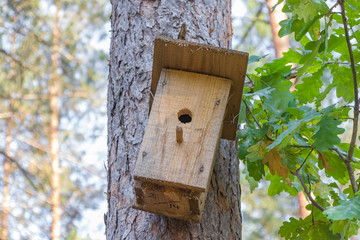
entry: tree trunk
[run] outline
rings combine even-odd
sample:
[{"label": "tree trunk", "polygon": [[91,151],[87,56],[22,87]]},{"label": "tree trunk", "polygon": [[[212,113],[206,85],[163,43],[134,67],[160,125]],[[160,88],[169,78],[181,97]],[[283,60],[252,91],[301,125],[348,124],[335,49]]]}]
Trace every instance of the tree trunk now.
[{"label": "tree trunk", "polygon": [[59,26],[59,22],[60,2],[56,0],[56,10],[55,21],[52,35],[53,43],[52,48],[51,63],[52,61],[51,76],[49,90],[50,94],[49,98],[50,104],[50,123],[49,142],[50,148],[51,170],[52,173],[51,178],[51,190],[52,192],[50,201],[51,203],[52,220],[51,233],[51,240],[60,240],[61,219],[60,198],[60,170],[59,147],[59,134],[58,130],[59,124],[59,112],[58,107],[59,85],[58,72],[57,74],[59,55],[59,45],[60,37]]},{"label": "tree trunk", "polygon": [[[281,38],[277,35],[280,29],[280,24],[279,26],[280,21],[287,19],[287,15],[281,11],[281,10],[284,5],[284,3],[283,3],[276,7],[274,11],[272,13],[272,7],[279,1],[277,0],[267,0],[267,4],[270,12],[270,24],[272,31],[272,35],[274,44],[274,48],[276,53],[276,58],[279,58],[283,56],[283,52],[287,52],[289,49],[289,37],[288,35]],[[305,208],[308,203],[303,192],[299,192],[298,196],[300,217],[304,219],[304,218],[310,214],[310,212]],[[290,80],[294,83],[293,84],[290,90],[292,91],[295,90],[295,80],[297,79],[292,79]]]},{"label": "tree trunk", "polygon": [[[12,132],[11,132],[13,125],[13,104],[12,95],[10,91],[9,97],[10,95],[9,104],[9,111],[11,114],[6,122],[6,132],[5,147],[4,151],[6,155],[4,161],[4,177],[3,182],[4,180],[3,197],[1,219],[1,228],[0,239],[4,240],[8,240],[8,215],[10,211],[9,200],[9,194],[10,196],[9,187],[9,178],[12,171],[11,162],[6,156],[10,156],[11,149],[10,147],[12,140]],[[12,81],[15,75],[15,65],[16,65],[15,61],[11,60],[10,65],[10,69],[7,77],[9,81]],[[16,51],[15,45],[16,39],[16,34],[17,33],[13,32],[11,42],[12,46],[11,51],[12,56],[14,56]],[[17,17],[15,16],[12,20],[17,23]]]},{"label": "tree trunk", "polygon": [[234,142],[221,140],[219,151],[212,177],[203,215],[200,224],[189,223],[137,210],[131,208],[134,197],[132,176],[148,117],[150,95],[149,90],[151,78],[153,46],[155,35],[165,35],[176,38],[184,22],[187,26],[186,40],[204,43],[227,48],[231,45],[231,5],[230,0],[195,1],[119,1],[113,0],[111,21],[112,27],[112,34],[110,54],[108,93],[108,211],[105,216],[106,232],[107,239],[241,239],[240,187],[239,182],[239,172],[236,146]]},{"label": "tree trunk", "polygon": [[1,229],[0,239],[4,240],[8,239],[8,226],[7,221],[8,215],[10,211],[9,200],[9,177],[12,171],[11,167],[11,163],[9,159],[5,156],[10,156],[10,145],[12,141],[12,136],[11,131],[13,123],[13,122],[11,115],[7,121],[6,143],[5,151],[4,170],[4,176],[3,183],[4,181],[3,195],[2,208]]},{"label": "tree trunk", "polygon": [[276,58],[278,58],[282,57],[283,53],[283,52],[287,52],[289,48],[289,37],[288,35],[281,38],[278,35],[279,29],[280,31],[280,27],[279,23],[283,20],[287,20],[287,15],[281,11],[281,10],[284,5],[283,3],[279,5],[275,8],[273,12],[272,11],[272,7],[279,1],[275,0],[267,0],[267,4],[269,9],[270,20],[270,24],[272,32],[272,36],[274,44],[275,54],[276,52]]}]

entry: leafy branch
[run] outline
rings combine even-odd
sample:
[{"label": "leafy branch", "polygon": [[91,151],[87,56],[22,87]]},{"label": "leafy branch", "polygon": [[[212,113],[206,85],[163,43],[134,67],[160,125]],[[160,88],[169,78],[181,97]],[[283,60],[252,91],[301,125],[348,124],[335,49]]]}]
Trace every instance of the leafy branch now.
[{"label": "leafy branch", "polygon": [[[260,129],[262,128],[261,124],[259,122],[255,117],[251,111],[251,110],[245,100],[243,100],[243,102],[245,105],[247,110],[250,114],[254,121]],[[270,141],[274,141],[273,139],[266,134],[265,133],[266,138]]]},{"label": "leafy branch", "polygon": [[311,195],[311,194],[306,186],[306,185],[303,180],[300,174],[299,175],[299,170],[294,171],[296,172],[290,172],[294,175],[297,176],[307,197],[309,199],[313,206],[314,206],[320,210],[323,211],[325,210],[320,204],[315,201]]},{"label": "leafy branch", "polygon": [[298,178],[307,197],[310,200],[311,204],[320,210],[323,211],[325,210],[320,204],[315,201],[311,195],[311,193],[308,189],[301,176],[299,173],[300,170],[303,166],[307,160],[310,156],[313,150],[312,146],[311,149],[307,156],[304,160],[300,167],[294,172],[295,171],[291,171],[289,172]]},{"label": "leafy branch", "polygon": [[348,170],[351,182],[351,185],[354,193],[356,193],[358,190],[355,179],[354,174],[352,167],[350,163],[351,162],[353,161],[353,156],[357,135],[358,130],[359,112],[359,98],[358,89],[357,76],[355,67],[355,63],[353,53],[348,30],[347,21],[346,17],[345,12],[344,0],[338,0],[338,2],[341,8],[341,14],[343,22],[346,40],[350,57],[352,74],[353,75],[354,95],[354,110],[353,129],[351,138],[350,145],[347,158],[345,162],[346,166]]},{"label": "leafy branch", "polygon": [[[270,182],[269,195],[277,194],[283,191],[295,196],[299,191],[294,183],[296,178],[312,206],[311,216],[299,220],[293,219],[285,223],[279,232],[284,239],[315,239],[311,234],[322,232],[320,235],[316,235],[318,239],[347,239],[358,232],[360,221],[352,221],[360,218],[360,197],[356,195],[358,191],[356,170],[360,170],[360,162],[354,162],[355,158],[360,158],[360,150],[356,144],[359,130],[358,122],[360,113],[357,75],[360,69],[357,57],[360,55],[356,34],[359,34],[360,2],[355,0],[339,0],[329,7],[325,0],[311,1],[296,0],[292,1],[281,0],[277,3],[285,2],[283,9],[292,18],[280,22],[279,37],[292,34],[301,47],[297,49],[291,49],[282,57],[269,62],[247,74],[250,81],[246,87],[247,99],[242,106],[242,111],[250,121],[239,133],[239,157],[244,160],[251,189],[255,188],[263,177]],[[350,144],[340,138],[346,129],[340,125],[349,121],[353,121]],[[266,53],[262,53],[257,56],[250,57],[249,64],[261,60]],[[290,91],[292,78],[299,79],[294,93]],[[333,179],[332,184],[325,183],[322,178],[322,169],[327,177]],[[340,190],[339,187],[349,184],[346,189]],[[340,13],[334,12],[335,7],[341,9]],[[355,113],[349,117],[349,111]],[[346,212],[339,210],[347,208]]]},{"label": "leafy branch", "polygon": [[[0,150],[0,154],[1,154],[9,161],[15,164],[20,171],[21,171],[24,176],[28,181],[33,188],[35,190],[39,189],[38,188],[34,182],[32,180],[31,173],[30,173],[21,166],[18,161],[11,157],[2,150]],[[43,190],[44,188],[40,182],[39,184]]]}]

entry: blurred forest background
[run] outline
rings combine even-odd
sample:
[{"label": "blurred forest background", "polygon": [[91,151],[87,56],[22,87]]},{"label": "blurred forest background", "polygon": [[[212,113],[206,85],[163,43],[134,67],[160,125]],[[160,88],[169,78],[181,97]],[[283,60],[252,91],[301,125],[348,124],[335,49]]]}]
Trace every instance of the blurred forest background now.
[{"label": "blurred forest background", "polygon": [[[69,240],[92,239],[104,239],[103,213],[106,212],[106,155],[106,89],[108,70],[108,65],[110,1],[105,0],[91,1],[69,0],[65,1],[29,0],[18,1],[8,0],[0,3],[0,191],[0,214],[1,218],[0,239],[65,239]],[[267,185],[265,181],[250,196],[250,189],[246,180],[242,178],[243,239],[279,239],[277,232],[283,221],[299,213],[297,199],[284,195],[272,197],[267,196]],[[233,48],[239,50],[248,52],[252,55],[265,56],[264,61],[276,58],[273,42],[268,8],[265,1],[255,0],[233,0]],[[248,70],[257,66],[253,63]]]}]

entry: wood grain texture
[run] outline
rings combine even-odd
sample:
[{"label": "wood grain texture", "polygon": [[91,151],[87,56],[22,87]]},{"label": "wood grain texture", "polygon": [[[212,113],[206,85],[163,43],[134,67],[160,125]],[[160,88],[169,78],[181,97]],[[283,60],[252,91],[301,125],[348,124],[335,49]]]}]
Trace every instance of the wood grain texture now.
[{"label": "wood grain texture", "polygon": [[[204,192],[207,188],[209,178],[212,171],[213,164],[221,131],[223,119],[231,85],[231,80],[207,75],[169,69],[163,69],[158,86],[154,103],[150,115],[141,147],[134,174],[134,178],[144,181],[151,181],[158,184],[162,184],[200,191]],[[176,126],[180,124],[183,129],[183,143],[179,145],[176,141]],[[186,113],[187,110],[191,116],[191,122],[183,123],[178,119],[181,115]]]},{"label": "wood grain texture", "polygon": [[[227,79],[201,74],[170,69],[163,69],[159,81],[153,106],[150,115],[134,172],[135,185],[143,185],[135,187],[136,199],[134,207],[140,209],[179,219],[199,222],[204,204],[214,163],[221,132],[228,98],[232,81]],[[179,128],[181,129],[182,139],[181,144],[177,141]],[[150,183],[159,187],[148,187]]]},{"label": "wood grain texture", "polygon": [[133,208],[173,218],[184,220],[186,221],[199,223],[200,222],[205,203],[206,193],[204,192],[191,191],[191,190],[168,186],[139,181],[135,180],[135,199],[133,203]]},{"label": "wood grain texture", "polygon": [[165,68],[180,70],[210,75],[232,80],[232,85],[225,118],[222,138],[230,140],[235,140],[238,121],[238,114],[240,110],[240,106],[244,81],[246,73],[248,58],[248,53],[201,44],[159,36],[155,40],[151,89],[153,95],[155,95],[161,71]]},{"label": "wood grain texture", "polygon": [[110,240],[121,239],[145,239],[149,240],[170,239],[241,239],[241,224],[239,172],[236,146],[235,142],[221,140],[218,154],[211,179],[202,219],[199,224],[191,223],[137,210],[131,207],[135,196],[133,190],[134,186],[133,173],[148,119],[150,94],[149,93],[155,36],[163,34],[176,38],[183,22],[187,24],[187,40],[228,48],[231,44],[231,17],[230,0],[202,0],[190,1],[186,0],[170,1],[112,0],[110,61],[109,66],[108,91],[108,101],[107,105],[108,113],[108,180],[108,210],[106,214],[106,239]]}]

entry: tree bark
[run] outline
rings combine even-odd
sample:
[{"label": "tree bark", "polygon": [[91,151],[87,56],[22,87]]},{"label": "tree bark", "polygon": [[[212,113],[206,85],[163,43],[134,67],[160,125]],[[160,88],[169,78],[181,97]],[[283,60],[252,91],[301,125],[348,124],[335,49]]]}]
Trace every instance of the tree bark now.
[{"label": "tree bark", "polygon": [[165,35],[176,38],[184,22],[187,26],[186,40],[204,43],[227,48],[231,45],[231,0],[194,1],[119,1],[113,0],[111,17],[112,31],[110,54],[108,93],[108,210],[105,216],[106,232],[107,239],[241,239],[240,187],[239,182],[239,172],[236,146],[234,142],[221,140],[220,146],[212,177],[203,215],[200,224],[190,223],[132,209],[131,207],[134,197],[132,176],[148,117],[153,48],[154,39],[156,35]]},{"label": "tree bark", "polygon": [[[267,0],[267,4],[269,9],[270,14],[270,25],[272,30],[272,34],[276,56],[276,58],[279,58],[283,56],[283,52],[287,52],[289,49],[290,44],[289,41],[289,37],[288,35],[281,38],[279,37],[278,33],[280,29],[280,24],[279,26],[280,21],[287,19],[287,15],[281,11],[281,10],[284,5],[284,3],[280,4],[275,8],[273,12],[270,11],[272,11],[272,7],[279,1],[276,0]],[[304,218],[310,214],[310,212],[305,208],[308,203],[308,202],[303,192],[299,192],[298,196],[300,217],[304,219]],[[290,80],[294,83],[290,89],[292,91],[296,90],[295,89],[295,82],[295,78]]]},{"label": "tree bark", "polygon": [[50,200],[51,204],[52,221],[51,232],[51,240],[60,240],[61,219],[60,196],[60,173],[59,144],[59,134],[58,130],[59,124],[59,111],[58,107],[59,85],[59,77],[57,71],[58,67],[59,55],[59,45],[60,37],[59,24],[60,2],[56,0],[56,10],[54,26],[52,34],[53,43],[52,47],[51,64],[51,76],[49,89],[50,115],[50,123],[49,142],[50,148],[51,170],[52,173],[51,178],[51,191],[52,191]]}]

